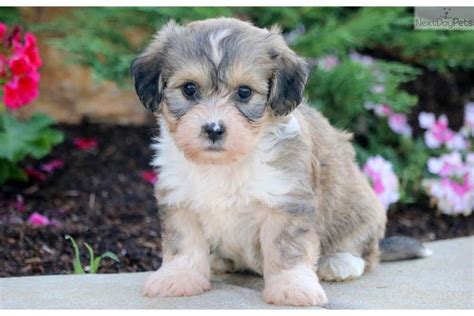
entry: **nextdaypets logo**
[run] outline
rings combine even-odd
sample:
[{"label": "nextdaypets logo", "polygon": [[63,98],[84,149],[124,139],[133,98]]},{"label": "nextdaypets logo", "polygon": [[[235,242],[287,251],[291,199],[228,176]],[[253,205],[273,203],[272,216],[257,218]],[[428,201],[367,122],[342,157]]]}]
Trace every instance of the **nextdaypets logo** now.
[{"label": "nextdaypets logo", "polygon": [[451,11],[451,8],[443,8],[444,13],[445,14],[441,16],[441,18],[445,19],[452,18],[447,15],[449,15],[449,11]]},{"label": "nextdaypets logo", "polygon": [[443,30],[474,30],[474,7],[415,7],[414,28],[418,30],[434,29]]}]

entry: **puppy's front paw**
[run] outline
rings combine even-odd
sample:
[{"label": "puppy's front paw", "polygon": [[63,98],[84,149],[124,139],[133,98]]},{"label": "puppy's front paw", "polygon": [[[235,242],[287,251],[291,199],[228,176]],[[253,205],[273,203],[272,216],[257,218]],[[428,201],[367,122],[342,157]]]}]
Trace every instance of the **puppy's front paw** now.
[{"label": "puppy's front paw", "polygon": [[322,306],[326,304],[328,300],[324,291],[319,283],[315,274],[313,271],[300,271],[296,270],[285,271],[271,276],[265,280],[265,288],[263,292],[264,301],[270,304],[281,305],[304,306]]},{"label": "puppy's front paw", "polygon": [[209,279],[203,274],[198,272],[181,270],[176,270],[164,268],[161,268],[152,274],[148,279],[145,284],[143,292],[144,295],[150,297],[157,296],[164,297],[168,297],[191,296],[200,294],[211,289],[211,285]]}]

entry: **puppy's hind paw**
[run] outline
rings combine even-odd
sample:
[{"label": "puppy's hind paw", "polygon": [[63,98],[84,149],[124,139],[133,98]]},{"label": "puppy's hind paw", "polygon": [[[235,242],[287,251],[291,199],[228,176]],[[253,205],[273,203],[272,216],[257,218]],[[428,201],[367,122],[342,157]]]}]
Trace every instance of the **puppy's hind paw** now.
[{"label": "puppy's hind paw", "polygon": [[182,270],[160,269],[153,273],[146,281],[143,291],[143,296],[152,297],[156,296],[165,297],[194,296],[202,293],[211,289],[211,285],[209,280],[203,273]]},{"label": "puppy's hind paw", "polygon": [[363,274],[365,267],[365,261],[361,258],[353,255],[349,253],[338,253],[333,256],[323,257],[321,258],[319,263],[318,274],[321,279],[325,281],[342,281],[354,279],[359,277]]}]

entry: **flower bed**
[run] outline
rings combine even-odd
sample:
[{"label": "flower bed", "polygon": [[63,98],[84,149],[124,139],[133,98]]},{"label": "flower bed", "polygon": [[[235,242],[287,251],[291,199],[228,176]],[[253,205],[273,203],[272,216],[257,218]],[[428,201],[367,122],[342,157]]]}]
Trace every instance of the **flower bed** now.
[{"label": "flower bed", "polygon": [[[73,249],[64,236],[73,235],[79,245],[87,241],[98,254],[110,250],[119,257],[120,263],[104,260],[99,272],[120,272],[147,271],[159,268],[161,247],[158,213],[151,182],[157,179],[148,169],[152,153],[149,148],[150,139],[156,132],[155,126],[127,127],[83,124],[76,126],[60,126],[66,137],[64,143],[60,145],[47,157],[39,161],[29,160],[26,165],[44,175],[24,184],[6,185],[0,191],[0,243],[4,248],[0,254],[1,276],[72,273]],[[389,220],[386,235],[404,235],[416,237],[426,241],[472,235],[474,231],[474,216],[451,216],[438,214],[426,204],[401,205],[388,212]],[[77,139],[95,140],[96,147],[85,149],[77,145]],[[57,167],[50,173],[52,161],[63,161],[64,165],[53,163]],[[88,257],[82,248],[82,263],[88,262]],[[41,214],[44,218],[31,218],[33,213]]]}]

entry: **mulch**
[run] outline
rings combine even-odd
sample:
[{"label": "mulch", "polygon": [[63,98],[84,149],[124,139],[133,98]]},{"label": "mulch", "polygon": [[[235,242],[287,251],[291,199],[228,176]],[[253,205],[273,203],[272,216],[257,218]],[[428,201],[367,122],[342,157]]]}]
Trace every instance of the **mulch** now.
[{"label": "mulch", "polygon": [[[142,171],[149,170],[152,153],[149,148],[151,137],[157,134],[157,127],[149,126],[132,127],[92,124],[85,122],[80,125],[59,125],[66,136],[65,142],[55,148],[51,155],[39,161],[27,161],[25,165],[36,168],[42,163],[55,159],[62,159],[65,163],[64,167],[49,175],[46,180],[3,185],[0,189],[0,277],[48,274],[66,274],[72,272],[73,248],[64,237],[67,233],[75,238],[82,251],[81,258],[84,265],[88,262],[87,252],[82,243],[88,242],[98,255],[111,250],[121,259],[119,264],[105,258],[98,272],[103,273],[147,271],[157,269],[161,263],[161,249],[158,210],[153,194],[153,186],[140,175]],[[389,212],[387,235],[406,235],[425,241],[474,235],[474,215],[453,217],[439,214],[427,205],[405,205]],[[38,212],[55,221],[55,225],[39,228],[33,227],[26,221],[33,212]],[[94,138],[99,142],[96,149],[83,151],[76,149],[73,140],[77,137]],[[18,209],[12,206],[20,194],[24,200],[24,209]]]}]

